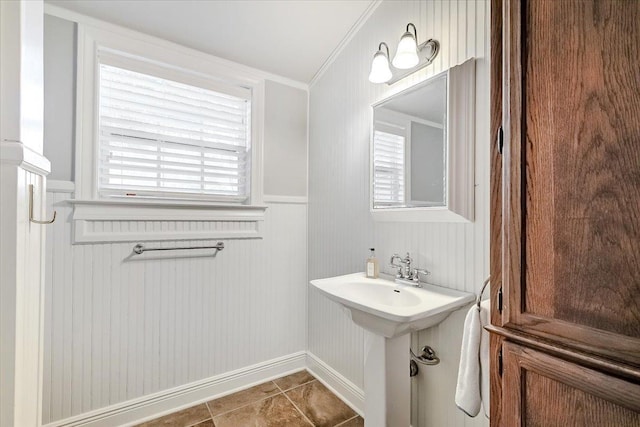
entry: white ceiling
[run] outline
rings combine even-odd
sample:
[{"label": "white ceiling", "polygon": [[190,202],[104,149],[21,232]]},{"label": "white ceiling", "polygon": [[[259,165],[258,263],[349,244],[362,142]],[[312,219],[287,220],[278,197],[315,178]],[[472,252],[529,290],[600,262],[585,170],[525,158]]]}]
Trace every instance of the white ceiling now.
[{"label": "white ceiling", "polygon": [[301,82],[308,83],[371,4],[371,0],[159,0],[49,0],[45,2],[168,40],[208,53]]}]

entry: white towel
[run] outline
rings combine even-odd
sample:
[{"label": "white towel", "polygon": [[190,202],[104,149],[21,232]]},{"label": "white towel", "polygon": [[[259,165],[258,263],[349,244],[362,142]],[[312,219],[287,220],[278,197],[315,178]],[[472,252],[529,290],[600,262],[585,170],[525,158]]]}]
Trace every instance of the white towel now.
[{"label": "white towel", "polygon": [[480,318],[482,329],[480,348],[481,390],[480,388],[485,415],[488,419],[490,416],[490,366],[489,361],[490,339],[490,334],[484,327],[490,324],[490,317],[491,309],[490,300],[488,299],[481,302]]},{"label": "white towel", "polygon": [[471,307],[465,319],[460,362],[455,400],[456,405],[469,416],[474,417],[480,412],[481,404],[484,408],[485,415],[489,418],[489,333],[482,327],[489,323],[490,303],[488,299],[482,303],[480,312],[475,304]]}]

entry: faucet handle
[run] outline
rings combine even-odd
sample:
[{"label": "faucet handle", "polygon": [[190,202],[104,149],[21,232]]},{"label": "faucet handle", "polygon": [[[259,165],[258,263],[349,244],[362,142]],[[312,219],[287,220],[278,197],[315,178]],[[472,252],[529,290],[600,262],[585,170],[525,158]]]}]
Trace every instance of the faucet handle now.
[{"label": "faucet handle", "polygon": [[429,271],[425,269],[414,268],[411,273],[411,280],[416,281],[414,282],[419,282],[419,275],[421,274],[427,276],[431,274],[430,271]]},{"label": "faucet handle", "polygon": [[401,264],[397,264],[396,265],[395,260],[400,260],[400,262],[402,262],[402,258],[396,253],[391,256],[390,261],[389,267],[395,268],[397,269],[395,278],[402,278],[402,270],[403,266]]},{"label": "faucet handle", "polygon": [[398,265],[393,262],[397,259],[402,260],[400,257],[398,253],[396,253],[392,255],[390,259],[390,266],[397,267]]}]

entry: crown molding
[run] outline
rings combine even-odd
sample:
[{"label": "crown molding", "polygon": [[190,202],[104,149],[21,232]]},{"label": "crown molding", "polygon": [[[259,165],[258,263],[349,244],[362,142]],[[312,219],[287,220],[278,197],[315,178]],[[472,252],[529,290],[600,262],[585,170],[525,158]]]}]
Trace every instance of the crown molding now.
[{"label": "crown molding", "polygon": [[65,8],[51,4],[45,2],[44,7],[44,14],[74,22],[78,24],[83,24],[99,28],[152,43],[160,39],[164,44],[169,43],[175,48],[179,49],[195,57],[205,57],[210,61],[214,61],[219,65],[225,66],[241,70],[258,78],[273,81],[309,92],[309,84],[255,68],[223,58],[212,55],[180,44],[153,36],[122,26],[105,21],[75,12]]},{"label": "crown molding", "polygon": [[383,0],[373,0],[368,7],[350,29],[345,36],[321,66],[311,80],[308,86],[310,88],[323,76],[326,71],[342,52],[357,33],[370,17],[377,8],[382,4]]}]

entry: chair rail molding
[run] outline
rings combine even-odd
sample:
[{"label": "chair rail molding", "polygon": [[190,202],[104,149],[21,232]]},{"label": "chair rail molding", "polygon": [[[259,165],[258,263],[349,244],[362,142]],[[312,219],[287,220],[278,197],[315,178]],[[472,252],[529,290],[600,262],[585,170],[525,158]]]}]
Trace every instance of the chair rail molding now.
[{"label": "chair rail molding", "polygon": [[160,202],[148,201],[131,204],[126,201],[70,199],[66,201],[74,206],[73,217],[74,243],[123,242],[143,240],[150,241],[262,238],[262,227],[266,206],[210,205],[198,203],[178,202],[169,203],[165,201]]},{"label": "chair rail molding", "polygon": [[48,175],[51,170],[51,165],[49,160],[41,154],[38,153],[19,141],[0,141],[0,162],[4,164],[11,164],[19,167],[29,172],[44,176]]}]

